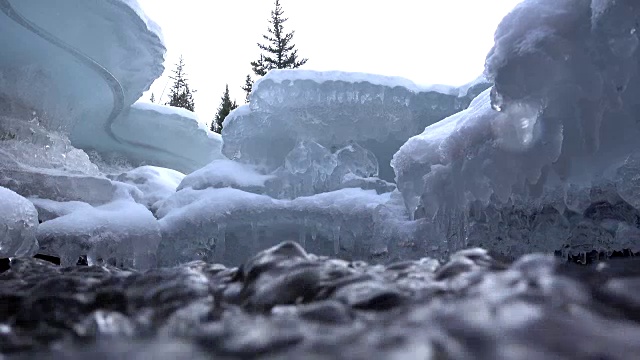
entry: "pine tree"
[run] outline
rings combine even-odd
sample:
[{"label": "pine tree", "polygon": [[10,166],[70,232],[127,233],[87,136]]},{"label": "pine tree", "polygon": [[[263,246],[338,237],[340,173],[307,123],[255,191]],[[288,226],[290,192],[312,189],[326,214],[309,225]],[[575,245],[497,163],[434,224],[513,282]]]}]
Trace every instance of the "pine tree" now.
[{"label": "pine tree", "polygon": [[222,127],[223,122],[230,112],[238,107],[235,101],[232,102],[230,97],[228,83],[225,88],[225,92],[221,98],[221,102],[214,120],[211,125],[211,131],[221,133]]},{"label": "pine tree", "polygon": [[195,108],[193,97],[194,90],[190,90],[187,81],[186,73],[184,70],[184,64],[183,57],[181,56],[175,70],[173,70],[174,75],[169,78],[174,80],[174,84],[170,90],[170,100],[165,104],[175,107],[183,108],[193,112]]},{"label": "pine tree", "polygon": [[242,90],[244,90],[246,94],[245,101],[245,103],[249,103],[249,99],[253,86],[253,80],[252,80],[250,75],[248,74],[245,81],[245,85],[242,88]]},{"label": "pine tree", "polygon": [[152,93],[150,99],[151,103],[155,103],[155,97],[154,93]]},{"label": "pine tree", "polygon": [[299,59],[295,45],[291,42],[295,31],[285,33],[283,24],[289,19],[282,16],[284,13],[279,0],[275,0],[275,9],[271,11],[271,18],[269,22],[271,26],[268,30],[269,34],[262,37],[266,40],[266,44],[258,43],[259,48],[267,54],[261,54],[257,61],[251,62],[253,72],[259,76],[264,76],[269,70],[276,69],[291,69],[298,68],[306,63],[309,59],[305,58]]}]

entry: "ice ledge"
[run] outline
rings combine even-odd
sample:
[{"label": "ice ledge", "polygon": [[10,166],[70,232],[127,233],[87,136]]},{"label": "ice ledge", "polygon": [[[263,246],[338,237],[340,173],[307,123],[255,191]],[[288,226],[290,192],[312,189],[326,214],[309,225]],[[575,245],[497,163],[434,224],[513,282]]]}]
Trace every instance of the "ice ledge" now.
[{"label": "ice ledge", "polygon": [[469,83],[459,87],[440,84],[418,84],[406,78],[394,76],[388,76],[356,72],[330,71],[323,71],[292,69],[276,69],[271,71],[265,76],[256,81],[254,85],[254,89],[259,87],[262,82],[271,81],[278,84],[288,82],[292,83],[296,81],[311,81],[320,84],[327,82],[366,83],[393,88],[398,87],[402,87],[415,93],[428,92],[435,92],[458,97],[466,96],[469,89],[476,85],[487,82],[483,75]]}]

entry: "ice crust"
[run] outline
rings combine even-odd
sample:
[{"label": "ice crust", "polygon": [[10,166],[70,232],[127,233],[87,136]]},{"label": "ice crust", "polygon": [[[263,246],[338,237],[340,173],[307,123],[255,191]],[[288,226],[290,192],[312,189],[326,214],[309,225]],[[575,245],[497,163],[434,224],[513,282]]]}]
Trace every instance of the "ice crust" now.
[{"label": "ice crust", "polygon": [[38,214],[33,204],[23,197],[8,189],[0,187],[0,258],[28,256],[35,255],[38,248],[35,234],[38,227]]},{"label": "ice crust", "polygon": [[299,70],[274,70],[255,83],[249,105],[239,107],[225,119],[223,130],[224,143],[223,152],[228,158],[242,162],[263,167],[269,172],[274,171],[285,164],[286,156],[302,142],[315,142],[333,153],[353,142],[366,149],[375,156],[380,167],[379,176],[384,180],[393,181],[393,173],[388,164],[393,154],[408,138],[419,133],[427,126],[467,107],[472,98],[487,87],[487,83],[479,81],[458,89],[444,86],[420,87],[406,79],[356,73],[307,71]]},{"label": "ice crust", "polygon": [[637,141],[640,129],[637,124],[639,91],[637,19],[640,15],[640,5],[633,1],[528,0],[520,4],[505,18],[496,31],[495,45],[486,60],[486,75],[496,83],[472,102],[470,108],[427,128],[424,133],[409,140],[394,157],[392,165],[408,209],[415,217],[433,221],[439,228],[426,236],[446,240],[452,250],[471,245],[486,246],[514,255],[532,251],[561,252],[577,254],[592,250],[610,251],[628,248],[638,250],[636,178],[639,174]]}]

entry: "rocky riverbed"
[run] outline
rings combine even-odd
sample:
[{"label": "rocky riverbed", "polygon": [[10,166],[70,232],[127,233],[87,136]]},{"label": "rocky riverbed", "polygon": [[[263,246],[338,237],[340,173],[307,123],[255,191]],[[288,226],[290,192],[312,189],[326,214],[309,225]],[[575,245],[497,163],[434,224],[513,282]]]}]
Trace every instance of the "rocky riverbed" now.
[{"label": "rocky riverbed", "polygon": [[0,359],[52,359],[203,359],[208,358],[245,359],[634,359],[640,351],[640,261],[631,258],[598,263],[590,267],[561,263],[556,258],[532,254],[513,261],[500,261],[481,249],[466,250],[453,255],[445,265],[429,258],[384,266],[338,260],[308,254],[295,243],[284,243],[260,253],[237,269],[198,261],[173,268],[154,269],[143,273],[106,266],[79,266],[63,268],[39,259],[12,259],[9,269],[0,275]]}]

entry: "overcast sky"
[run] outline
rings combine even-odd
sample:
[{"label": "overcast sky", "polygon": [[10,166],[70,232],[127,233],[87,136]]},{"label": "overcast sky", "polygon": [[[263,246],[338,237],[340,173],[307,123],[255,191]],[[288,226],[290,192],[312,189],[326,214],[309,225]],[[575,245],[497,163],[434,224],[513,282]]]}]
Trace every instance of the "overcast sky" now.
[{"label": "overcast sky", "polygon": [[[303,69],[353,71],[404,77],[420,84],[440,84],[461,85],[474,79],[482,73],[486,54],[493,44],[493,34],[500,21],[520,0],[280,0],[286,16],[285,31],[295,30],[293,41],[299,50],[299,55],[310,59]],[[258,58],[260,51],[256,44],[266,32],[274,0],[138,0],[146,13],[162,27],[167,47],[165,75],[154,83],[151,89],[157,98],[165,90],[162,102],[167,101],[169,75],[180,55],[184,57],[190,86],[198,91],[195,96],[196,111],[202,122],[210,123],[215,115],[225,84],[229,84],[232,97],[244,104],[244,93],[241,89],[247,74],[251,72],[250,62]]]}]

